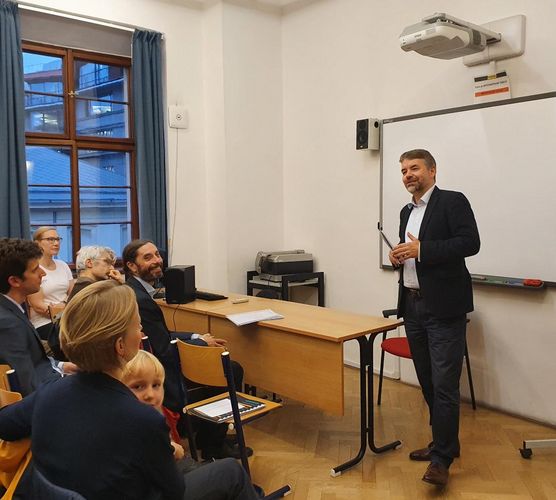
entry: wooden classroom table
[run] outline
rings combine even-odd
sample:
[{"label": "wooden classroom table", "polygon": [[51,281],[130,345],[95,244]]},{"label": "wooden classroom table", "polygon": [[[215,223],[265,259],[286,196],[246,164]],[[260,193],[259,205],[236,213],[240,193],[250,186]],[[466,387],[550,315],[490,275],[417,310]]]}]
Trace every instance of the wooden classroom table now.
[{"label": "wooden classroom table", "polygon": [[[334,469],[332,475],[337,475],[361,460],[366,450],[366,437],[368,433],[370,448],[377,453],[400,445],[399,440],[377,449],[374,443],[372,380],[372,343],[378,334],[395,329],[401,325],[403,321],[339,311],[332,309],[297,303],[229,293],[227,299],[215,301],[196,300],[187,304],[171,305],[159,300],[169,330],[209,333],[216,337],[225,339],[232,359],[237,361],[244,367],[246,383],[291,398],[335,415],[344,415],[344,383],[343,342],[354,339],[358,340],[360,348],[361,410],[361,437],[362,449],[355,459]],[[285,317],[279,320],[265,321],[238,327],[225,317],[230,314],[260,310],[269,308]],[[231,299],[247,297],[249,302],[233,304]]]}]

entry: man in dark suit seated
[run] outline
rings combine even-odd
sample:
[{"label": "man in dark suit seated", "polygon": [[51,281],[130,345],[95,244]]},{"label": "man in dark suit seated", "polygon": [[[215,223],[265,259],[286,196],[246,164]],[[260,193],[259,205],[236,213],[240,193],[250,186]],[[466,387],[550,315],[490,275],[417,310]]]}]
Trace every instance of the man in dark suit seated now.
[{"label": "man in dark suit seated", "polygon": [[74,373],[77,367],[72,363],[57,362],[47,356],[38,334],[28,318],[26,300],[27,296],[39,291],[42,278],[45,273],[38,263],[42,253],[36,243],[27,240],[3,238],[0,241],[0,363],[9,365],[16,373],[21,393],[25,396],[33,392],[42,382],[60,377],[62,373]]},{"label": "man in dark suit seated", "polygon": [[[156,291],[152,284],[163,275],[162,259],[156,245],[149,240],[133,240],[124,248],[122,256],[127,285],[133,289],[136,295],[143,332],[148,338],[154,354],[162,363],[166,372],[164,406],[177,413],[182,413],[183,403],[181,392],[182,376],[177,370],[174,351],[169,341],[174,337],[199,346],[223,346],[226,342],[209,334],[200,335],[195,333],[181,332],[170,333],[164,319],[163,312],[153,298]],[[227,429],[226,424],[217,424],[199,419],[196,439],[197,445],[201,450],[203,459],[232,457],[240,458],[239,449],[225,440]],[[234,363],[233,369],[236,386],[239,390],[242,384],[243,370],[238,363]],[[190,402],[208,397],[209,393],[203,390],[195,390]]]},{"label": "man in dark suit seated", "polygon": [[466,313],[473,311],[473,300],[471,279],[464,259],[479,252],[480,240],[474,215],[468,200],[462,193],[438,189],[435,185],[436,175],[436,163],[429,151],[417,149],[402,154],[400,158],[402,179],[406,188],[412,195],[411,203],[403,207],[400,214],[400,242],[389,254],[391,263],[401,269],[398,300],[398,316],[404,318],[406,332],[416,372],[429,409],[433,440],[427,447],[410,453],[411,460],[431,461],[422,480],[442,486],[448,482],[448,470],[454,458],[459,456],[459,384],[465,347]]}]

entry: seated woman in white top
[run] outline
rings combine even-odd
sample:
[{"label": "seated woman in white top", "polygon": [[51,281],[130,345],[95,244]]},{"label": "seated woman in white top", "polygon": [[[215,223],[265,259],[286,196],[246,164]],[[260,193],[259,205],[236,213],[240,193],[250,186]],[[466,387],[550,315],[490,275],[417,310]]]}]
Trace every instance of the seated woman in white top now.
[{"label": "seated woman in white top", "polygon": [[54,227],[44,226],[37,229],[33,235],[33,238],[41,248],[43,253],[39,264],[46,273],[42,280],[40,292],[27,296],[30,307],[30,319],[42,339],[46,340],[52,327],[51,314],[51,309],[62,310],[73,285],[74,281],[70,268],[65,262],[54,258],[60,251],[61,239]]}]

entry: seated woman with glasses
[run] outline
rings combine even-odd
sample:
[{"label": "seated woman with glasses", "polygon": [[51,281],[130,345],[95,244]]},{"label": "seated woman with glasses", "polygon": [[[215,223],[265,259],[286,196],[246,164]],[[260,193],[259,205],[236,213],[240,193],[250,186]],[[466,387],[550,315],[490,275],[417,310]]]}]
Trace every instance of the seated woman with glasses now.
[{"label": "seated woman with glasses", "polygon": [[113,280],[103,280],[90,285],[81,291],[68,303],[61,320],[60,340],[64,353],[81,369],[78,373],[41,386],[36,391],[19,402],[0,410],[0,439],[15,440],[30,436],[35,469],[55,485],[77,492],[88,500],[172,500],[229,499],[252,500],[258,498],[244,469],[232,458],[211,463],[184,475],[179,473],[175,463],[165,418],[154,408],[141,402],[122,381],[125,366],[138,352],[142,336],[140,320],[135,295],[132,289]]},{"label": "seated woman with glasses", "polygon": [[42,280],[40,292],[28,296],[28,302],[31,307],[30,314],[30,319],[42,339],[46,341],[53,326],[51,316],[63,309],[74,282],[73,276],[69,267],[64,261],[54,258],[60,251],[61,238],[54,227],[44,226],[37,229],[33,235],[33,239],[41,248],[43,253],[40,261],[40,265],[46,273]]}]

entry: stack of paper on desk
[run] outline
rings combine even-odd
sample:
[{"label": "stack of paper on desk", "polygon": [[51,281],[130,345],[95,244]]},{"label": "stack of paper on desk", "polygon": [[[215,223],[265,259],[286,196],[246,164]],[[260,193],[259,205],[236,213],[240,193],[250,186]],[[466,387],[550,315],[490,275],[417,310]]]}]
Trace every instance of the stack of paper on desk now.
[{"label": "stack of paper on desk", "polygon": [[231,321],[238,326],[242,326],[247,324],[254,323],[261,321],[280,319],[285,317],[275,312],[270,309],[265,309],[263,310],[251,311],[247,312],[228,315],[226,317]]}]

